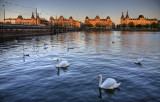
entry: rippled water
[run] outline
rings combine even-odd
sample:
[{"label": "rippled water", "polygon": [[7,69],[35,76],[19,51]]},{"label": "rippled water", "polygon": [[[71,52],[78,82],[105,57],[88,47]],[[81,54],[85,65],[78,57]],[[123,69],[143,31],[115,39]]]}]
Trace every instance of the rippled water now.
[{"label": "rippled water", "polygon": [[[121,32],[115,31],[109,32],[74,32],[62,34],[54,35],[39,36],[21,37],[16,40],[11,40],[0,43],[0,102],[20,102],[24,101],[29,102],[33,101],[36,102],[73,102],[107,102],[132,102],[130,101],[136,102],[140,101],[151,102],[151,101],[156,102],[160,101],[160,32]],[[113,90],[101,90],[102,98],[98,97],[100,93],[98,87],[98,76],[100,73],[103,77],[103,80],[110,77],[115,78],[117,82],[121,82],[120,88]],[[70,63],[70,67],[63,69],[54,67],[57,63],[55,58],[59,58],[62,60],[66,60]],[[137,58],[143,58],[144,60],[141,65],[134,64],[134,60]],[[75,48],[68,50],[68,45]],[[29,54],[29,56],[22,56],[26,54]],[[112,43],[113,40],[116,43]]]}]

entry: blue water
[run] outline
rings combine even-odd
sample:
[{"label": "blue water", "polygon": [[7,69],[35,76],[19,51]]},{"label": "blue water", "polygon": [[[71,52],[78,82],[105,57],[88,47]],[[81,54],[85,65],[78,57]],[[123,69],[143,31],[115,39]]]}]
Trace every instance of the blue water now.
[{"label": "blue water", "polygon": [[[9,40],[0,43],[0,102],[144,102],[156,102],[160,101],[160,32],[130,32],[108,31],[106,32],[73,32],[54,35],[20,37],[15,40]],[[117,82],[122,82],[118,89],[112,90],[101,90],[101,99],[100,96],[100,92],[98,86],[98,75],[103,75],[103,81],[107,78],[111,77],[117,80]],[[56,68],[55,66],[57,63],[56,58],[60,58],[62,60],[66,60],[70,63],[70,67],[66,68]],[[134,64],[135,58],[143,58],[144,60],[141,65]],[[74,47],[74,49],[68,49],[68,43],[70,47]],[[24,56],[25,54],[29,54],[29,56]],[[116,43],[112,43],[113,40]]]}]

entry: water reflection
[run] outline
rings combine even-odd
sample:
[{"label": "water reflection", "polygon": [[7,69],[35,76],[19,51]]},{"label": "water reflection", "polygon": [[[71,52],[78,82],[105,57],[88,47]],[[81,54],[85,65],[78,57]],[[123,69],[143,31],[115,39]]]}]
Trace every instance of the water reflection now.
[{"label": "water reflection", "polygon": [[[153,101],[152,98],[156,102],[160,96],[159,92],[159,88],[160,82],[158,81],[160,77],[160,72],[159,68],[160,62],[160,34],[153,34],[151,31],[150,34],[142,34],[139,32],[119,32],[110,31],[108,32],[73,32],[64,34],[40,36],[22,37],[18,39],[11,39],[4,42],[0,43],[0,77],[3,77],[0,81],[1,88],[0,89],[0,96],[4,93],[6,94],[6,100],[11,101],[11,99],[17,99],[23,101],[26,99],[30,99],[27,101],[37,101],[37,99],[45,99],[42,101],[51,101],[53,100],[57,102],[67,101],[68,102],[74,101],[87,102],[96,102],[100,100],[105,101],[121,102],[126,101],[128,102],[133,101],[144,99],[144,101]],[[99,74],[106,74],[105,77],[112,76],[125,84],[119,88],[121,89],[107,90],[99,89],[99,92],[98,92],[95,79]],[[70,62],[72,62],[72,67],[68,69],[68,68],[55,68],[56,62],[50,59],[60,56],[62,59],[66,59]],[[145,58],[145,60],[142,67],[134,64],[135,57],[141,57]],[[23,56],[23,42],[27,42],[24,48],[24,54],[28,54],[31,56]],[[68,52],[67,49],[67,43],[74,48]],[[134,87],[138,87],[137,91]],[[22,84],[27,82],[27,85]],[[111,44],[113,40],[115,43]],[[31,97],[34,95],[34,98]],[[124,100],[124,96],[126,97]]]},{"label": "water reflection", "polygon": [[102,90],[106,93],[108,97],[112,97],[115,93],[116,91],[119,92],[120,92],[120,89],[119,88],[111,89],[103,89],[99,88],[99,96],[98,97],[102,99]]},{"label": "water reflection", "polygon": [[66,67],[62,68],[57,68],[57,75],[60,76],[60,72],[61,72],[60,70],[64,71],[63,72],[67,72],[68,68],[69,67]]}]

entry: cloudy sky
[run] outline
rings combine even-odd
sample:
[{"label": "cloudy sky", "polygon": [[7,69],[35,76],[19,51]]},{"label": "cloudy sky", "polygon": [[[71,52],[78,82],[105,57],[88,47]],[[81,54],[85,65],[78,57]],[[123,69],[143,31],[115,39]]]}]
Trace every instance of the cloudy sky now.
[{"label": "cloudy sky", "polygon": [[49,19],[50,16],[56,17],[57,16],[58,17],[62,15],[66,18],[70,18],[68,17],[71,16],[75,19],[84,22],[85,17],[88,16],[88,17],[93,19],[97,15],[104,19],[109,15],[111,19],[114,23],[119,24],[122,11],[123,11],[126,16],[127,9],[128,10],[130,18],[136,18],[141,14],[148,18],[155,18],[160,19],[160,0],[0,0],[0,21],[2,21],[4,16],[4,15],[3,11],[5,7],[5,17],[8,18],[15,18],[19,15],[21,15],[25,18],[29,18],[31,17],[31,13],[36,11],[36,7],[41,18],[44,18]]}]

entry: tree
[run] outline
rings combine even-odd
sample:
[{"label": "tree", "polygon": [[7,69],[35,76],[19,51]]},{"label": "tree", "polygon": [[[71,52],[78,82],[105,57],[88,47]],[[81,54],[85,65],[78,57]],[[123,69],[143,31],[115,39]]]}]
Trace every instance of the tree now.
[{"label": "tree", "polygon": [[135,24],[133,22],[129,22],[128,26],[131,28],[135,27]]},{"label": "tree", "polygon": [[119,29],[120,27],[121,26],[117,24],[116,27],[116,29]]},{"label": "tree", "polygon": [[101,27],[101,24],[100,23],[96,23],[96,25],[95,26],[99,28]]},{"label": "tree", "polygon": [[58,23],[55,23],[54,26],[58,26]]},{"label": "tree", "polygon": [[160,24],[158,24],[158,29],[160,29]]},{"label": "tree", "polygon": [[144,28],[148,29],[150,26],[148,23],[144,25]]},{"label": "tree", "polygon": [[143,25],[139,24],[135,26],[137,27],[136,28],[140,29],[143,28]]},{"label": "tree", "polygon": [[151,28],[154,29],[158,28],[159,24],[158,26],[158,23],[153,22],[152,24],[151,22]]},{"label": "tree", "polygon": [[11,22],[6,22],[6,24],[11,24]]},{"label": "tree", "polygon": [[124,30],[127,26],[124,22],[121,26],[123,29]]},{"label": "tree", "polygon": [[85,24],[85,27],[93,27],[93,25],[91,24]]}]

